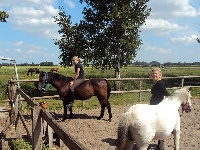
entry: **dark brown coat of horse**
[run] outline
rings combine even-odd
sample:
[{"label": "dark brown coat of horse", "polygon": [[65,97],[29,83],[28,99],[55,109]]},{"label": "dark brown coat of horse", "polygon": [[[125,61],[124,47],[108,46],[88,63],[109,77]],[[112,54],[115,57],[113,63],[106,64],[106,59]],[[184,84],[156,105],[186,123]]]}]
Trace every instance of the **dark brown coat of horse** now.
[{"label": "dark brown coat of horse", "polygon": [[38,73],[38,76],[40,72],[38,68],[29,68],[27,74],[28,76],[30,72],[32,77],[32,73],[35,72],[37,76]]},{"label": "dark brown coat of horse", "polygon": [[[112,116],[110,102],[109,104],[108,99],[110,95],[111,90],[110,85],[106,79],[98,78],[92,78],[94,79],[87,80],[77,87],[75,90],[74,97],[75,95],[75,100],[86,100],[92,97],[92,96],[96,96],[98,99],[101,106],[101,110],[100,115],[97,119],[99,120],[103,118],[105,109],[105,107],[107,107],[109,116],[109,121],[111,121]],[[70,87],[70,81],[74,80],[73,79],[72,77],[66,77],[62,75],[57,73],[47,72],[48,73],[40,71],[38,89],[41,91],[45,88],[46,84],[50,84],[55,88],[56,88],[59,95],[62,99],[64,108],[64,113],[63,120],[66,120],[67,118],[67,109],[66,105],[69,104],[69,93],[71,92],[68,92]],[[69,108],[70,114],[70,118],[72,118],[73,117],[72,108]]]}]

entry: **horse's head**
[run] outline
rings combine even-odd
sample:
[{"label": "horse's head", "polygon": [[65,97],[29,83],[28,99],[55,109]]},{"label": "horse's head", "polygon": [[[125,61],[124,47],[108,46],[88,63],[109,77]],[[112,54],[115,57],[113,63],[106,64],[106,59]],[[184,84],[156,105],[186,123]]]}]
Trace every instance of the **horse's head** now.
[{"label": "horse's head", "polygon": [[46,85],[48,82],[48,74],[45,72],[41,71],[39,75],[39,77],[38,88],[37,86],[38,90],[43,91],[45,90]]},{"label": "horse's head", "polygon": [[183,92],[184,101],[183,101],[181,105],[182,107],[182,111],[185,111],[186,113],[191,112],[192,101],[192,97],[190,92],[191,88],[192,87],[185,87],[181,89]]}]

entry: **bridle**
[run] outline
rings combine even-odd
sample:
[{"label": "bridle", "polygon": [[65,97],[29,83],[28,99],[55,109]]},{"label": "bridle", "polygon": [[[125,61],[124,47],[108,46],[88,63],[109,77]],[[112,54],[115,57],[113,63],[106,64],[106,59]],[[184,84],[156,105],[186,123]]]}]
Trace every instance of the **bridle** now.
[{"label": "bridle", "polygon": [[45,71],[44,73],[44,76],[45,80],[43,84],[40,86],[38,83],[38,87],[42,90],[45,90],[46,85],[49,83],[48,80],[48,75]]},{"label": "bridle", "polygon": [[[190,106],[189,100],[187,100],[185,104],[181,104],[182,107],[182,112],[184,112],[184,111],[187,113],[189,112],[191,112],[191,106]],[[190,98],[191,99],[191,98]],[[191,100],[192,101],[192,100]]]}]

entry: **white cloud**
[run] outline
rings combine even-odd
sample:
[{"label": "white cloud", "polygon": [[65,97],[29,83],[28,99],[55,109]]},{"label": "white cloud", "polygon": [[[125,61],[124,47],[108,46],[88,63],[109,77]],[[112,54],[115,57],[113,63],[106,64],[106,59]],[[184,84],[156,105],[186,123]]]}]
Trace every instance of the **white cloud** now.
[{"label": "white cloud", "polygon": [[13,50],[16,52],[22,52],[22,50],[18,48],[18,49]]},{"label": "white cloud", "polygon": [[168,30],[179,30],[187,28],[185,27],[179,26],[178,24],[174,23],[171,22],[166,20],[160,19],[148,19],[147,18],[146,23],[143,27],[145,29],[153,29]]},{"label": "white cloud", "polygon": [[22,7],[24,8],[20,7],[15,7],[13,8],[7,12],[11,15],[9,16],[14,16],[16,19],[16,17],[20,18],[27,17],[39,17],[43,15],[44,15],[45,12],[41,10],[38,10],[32,7]]},{"label": "white cloud", "polygon": [[30,54],[34,54],[38,53],[38,51],[31,49],[32,50],[28,50],[27,53]]},{"label": "white cloud", "polygon": [[185,26],[181,26],[177,24],[166,20],[160,19],[147,19],[145,25],[144,24],[141,28],[144,32],[144,30],[148,30],[161,35],[167,35],[171,33],[171,32],[183,30],[189,28]]},{"label": "white cloud", "polygon": [[153,0],[149,3],[148,7],[152,9],[151,13],[151,17],[156,18],[161,18],[170,19],[174,17],[195,17],[200,16],[200,10],[196,8],[195,8],[189,3],[193,3],[192,2],[191,0],[181,0],[176,1],[172,0],[163,1],[157,0]]},{"label": "white cloud", "polygon": [[147,46],[145,49],[145,50],[150,51],[157,53],[159,53],[162,54],[160,53],[165,54],[171,54],[172,52],[173,51],[169,49],[165,49],[154,46]]},{"label": "white cloud", "polygon": [[195,17],[200,16],[200,11],[196,9],[189,4],[189,0],[182,0],[181,2],[179,1],[173,1],[174,5],[178,7],[175,7],[179,9],[175,9],[173,13],[172,14],[177,17]]},{"label": "white cloud", "polygon": [[177,42],[185,45],[191,45],[189,44],[197,43],[196,39],[197,39],[198,36],[196,35],[192,35],[190,36],[176,37],[170,39],[174,42],[177,43]]},{"label": "white cloud", "polygon": [[74,3],[70,0],[64,0],[65,3],[71,8],[75,8],[75,3]]},{"label": "white cloud", "polygon": [[14,44],[17,46],[19,46],[23,45],[24,42],[22,41],[17,42]]}]

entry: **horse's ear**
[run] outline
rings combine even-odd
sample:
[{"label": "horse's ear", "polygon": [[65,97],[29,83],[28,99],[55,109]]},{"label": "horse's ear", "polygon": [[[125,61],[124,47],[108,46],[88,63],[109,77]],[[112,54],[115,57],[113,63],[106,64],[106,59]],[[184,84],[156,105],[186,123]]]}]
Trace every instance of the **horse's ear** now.
[{"label": "horse's ear", "polygon": [[188,90],[189,91],[191,91],[192,87],[190,86],[185,86],[184,88]]}]

